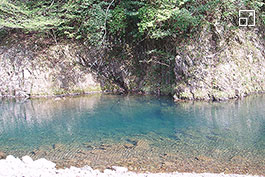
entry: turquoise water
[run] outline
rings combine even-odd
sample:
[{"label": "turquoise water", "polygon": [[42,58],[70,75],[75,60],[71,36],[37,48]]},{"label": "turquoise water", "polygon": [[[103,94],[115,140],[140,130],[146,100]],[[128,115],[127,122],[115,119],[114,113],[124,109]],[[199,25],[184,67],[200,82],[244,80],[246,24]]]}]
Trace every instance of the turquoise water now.
[{"label": "turquoise water", "polygon": [[[172,167],[179,162],[187,162],[191,163],[195,160],[205,163],[210,159],[227,166],[235,161],[244,164],[242,168],[248,165],[248,171],[259,174],[265,173],[262,169],[265,157],[265,96],[261,95],[248,97],[242,100],[219,103],[193,102],[181,103],[175,103],[169,98],[164,97],[158,98],[153,97],[98,95],[81,96],[61,99],[36,99],[24,101],[12,100],[1,100],[0,105],[0,151],[19,156],[29,155],[35,158],[44,157],[51,160],[58,161],[65,159],[78,159],[78,161],[97,158],[96,162],[92,160],[88,164],[96,166],[114,164],[118,161],[128,166],[127,161],[131,158],[138,162],[142,160],[145,168],[149,169],[151,163],[163,163]],[[172,163],[164,163],[167,161]]]}]

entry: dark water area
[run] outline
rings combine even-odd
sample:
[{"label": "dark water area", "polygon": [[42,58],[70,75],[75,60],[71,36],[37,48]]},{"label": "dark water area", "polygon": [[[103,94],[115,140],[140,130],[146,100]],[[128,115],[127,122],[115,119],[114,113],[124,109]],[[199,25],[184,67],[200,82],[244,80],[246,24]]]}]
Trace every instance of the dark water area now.
[{"label": "dark water area", "polygon": [[174,103],[172,99],[164,97],[133,96],[89,95],[78,97],[71,97],[60,99],[36,99],[24,101],[1,99],[0,104],[0,151],[20,157],[28,155],[34,159],[43,158],[56,162],[58,168],[68,167],[72,165],[80,167],[87,165],[99,169],[104,169],[115,165],[124,166],[134,171],[165,172],[177,171],[184,172],[202,172],[252,174],[265,175],[265,95],[255,95],[239,100],[233,100],[219,103],[193,102]]}]

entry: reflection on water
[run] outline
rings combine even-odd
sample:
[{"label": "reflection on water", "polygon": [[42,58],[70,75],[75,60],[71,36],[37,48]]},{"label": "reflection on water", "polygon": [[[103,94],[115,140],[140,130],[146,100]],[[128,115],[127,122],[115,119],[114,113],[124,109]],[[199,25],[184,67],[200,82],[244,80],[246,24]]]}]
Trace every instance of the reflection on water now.
[{"label": "reflection on water", "polygon": [[0,105],[0,151],[4,151],[18,156],[29,155],[35,158],[44,157],[54,161],[63,166],[69,164],[82,166],[86,164],[99,168],[114,164],[128,167],[132,170],[165,171],[175,170],[184,171],[200,171],[248,173],[261,174],[265,173],[263,168],[265,156],[265,95],[252,96],[238,101],[233,100],[221,103],[193,102],[175,103],[170,98],[163,98],[132,96],[90,95],[81,97],[74,97],[59,99],[36,99],[23,102],[12,100],[1,100]]},{"label": "reflection on water", "polygon": [[197,125],[195,125],[190,128],[193,129],[197,126],[204,127],[208,134],[203,134],[206,136],[214,136],[216,133],[226,139],[230,138],[233,142],[232,145],[236,145],[240,148],[243,148],[249,146],[264,148],[265,112],[264,108],[265,102],[265,96],[253,96],[237,101],[232,100],[232,101],[221,103],[202,103],[198,102],[194,103],[184,103],[179,105],[179,109],[186,112],[190,112],[193,118],[193,123]]},{"label": "reflection on water", "polygon": [[[100,95],[91,95],[86,97],[54,99],[40,99],[28,100],[25,102],[21,103],[15,100],[2,100],[0,110],[0,130],[1,132],[0,141],[2,145],[6,144],[6,145],[10,146],[15,144],[22,147],[31,147],[37,145],[42,144],[42,141],[48,141],[50,136],[56,140],[63,138],[62,136],[68,136],[73,134],[73,128],[78,121],[76,118],[80,116],[80,112],[86,112],[92,114],[94,107],[100,99]],[[9,143],[13,141],[12,144]]]}]

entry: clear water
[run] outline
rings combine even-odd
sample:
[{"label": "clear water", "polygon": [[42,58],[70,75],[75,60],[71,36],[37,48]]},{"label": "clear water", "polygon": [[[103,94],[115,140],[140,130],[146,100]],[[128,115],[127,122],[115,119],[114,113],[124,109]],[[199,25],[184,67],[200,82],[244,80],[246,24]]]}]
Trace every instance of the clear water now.
[{"label": "clear water", "polygon": [[[129,166],[132,170],[163,171],[177,170],[182,171],[204,171],[264,174],[265,144],[265,95],[252,96],[242,100],[219,103],[193,102],[175,103],[169,98],[162,98],[135,96],[90,95],[79,97],[72,97],[59,100],[51,99],[38,99],[28,100],[24,102],[16,100],[0,100],[0,151],[18,156],[30,155],[34,158],[44,157],[59,163],[67,163],[81,166],[86,164],[96,167],[105,167],[109,165],[116,165]],[[129,160],[136,162],[129,164]],[[139,163],[137,168],[135,163]]]}]

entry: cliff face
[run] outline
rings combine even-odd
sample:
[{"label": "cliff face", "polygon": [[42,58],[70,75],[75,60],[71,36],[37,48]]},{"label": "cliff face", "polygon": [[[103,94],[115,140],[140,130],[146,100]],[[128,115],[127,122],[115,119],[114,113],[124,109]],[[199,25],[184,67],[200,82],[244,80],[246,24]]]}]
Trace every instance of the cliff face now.
[{"label": "cliff face", "polygon": [[[241,97],[252,93],[256,93],[265,91],[265,40],[264,29],[259,29],[255,28],[251,29],[241,28],[234,30],[224,30],[223,26],[213,25],[209,26],[205,26],[199,34],[192,38],[187,39],[176,45],[176,51],[175,62],[162,65],[159,63],[143,63],[134,55],[127,55],[130,57],[118,57],[111,59],[106,56],[106,62],[102,65],[92,65],[99,61],[92,51],[74,42],[65,43],[42,39],[21,34],[15,34],[6,38],[0,42],[0,96],[47,96],[67,94],[79,94],[104,90],[113,91],[118,90],[122,91],[161,94],[169,94],[174,95],[175,100],[183,99],[190,100],[223,100],[231,98]],[[98,71],[92,73],[94,66]]]},{"label": "cliff face", "polygon": [[76,52],[74,44],[47,44],[43,41],[41,41],[41,45],[37,42],[41,40],[34,39],[34,43],[29,36],[27,40],[23,40],[21,36],[13,36],[11,40],[3,40],[0,49],[0,96],[14,96],[18,97],[39,96],[49,96],[67,94],[77,94],[101,90],[100,85],[96,78],[85,68],[78,65],[74,53]]},{"label": "cliff face", "polygon": [[264,29],[259,29],[255,28],[246,30],[244,27],[234,30],[229,33],[224,32],[223,26],[214,25],[212,26],[206,26],[200,34],[192,39],[183,42],[178,48],[178,54],[175,59],[176,90],[174,97],[177,101],[178,99],[199,100],[223,100],[231,98],[241,97],[252,93],[256,93],[265,91],[265,42]]}]

